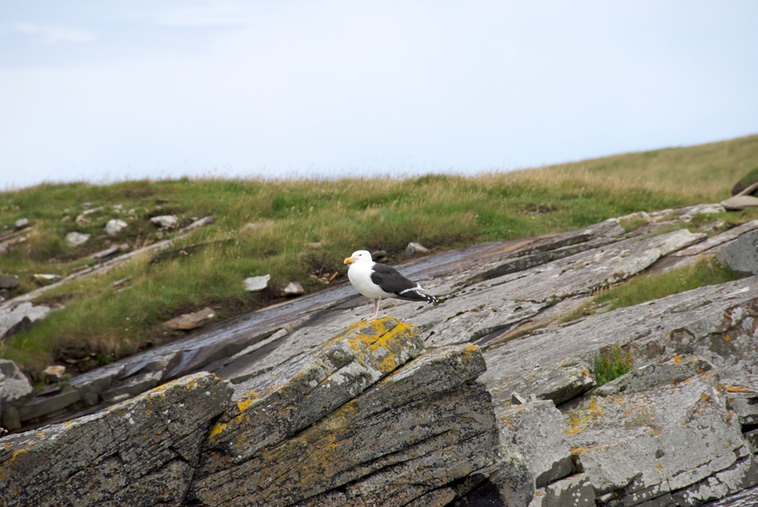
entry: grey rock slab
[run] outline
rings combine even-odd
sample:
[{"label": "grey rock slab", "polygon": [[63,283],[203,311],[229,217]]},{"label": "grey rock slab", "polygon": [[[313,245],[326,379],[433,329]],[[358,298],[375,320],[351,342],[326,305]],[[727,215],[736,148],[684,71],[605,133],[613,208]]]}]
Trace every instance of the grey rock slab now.
[{"label": "grey rock slab", "polygon": [[70,505],[74,506],[182,504],[191,479],[201,442],[205,438],[210,422],[228,406],[231,390],[225,383],[208,373],[199,373],[162,386],[126,402],[71,421],[24,433],[10,435],[0,439],[0,498],[6,506],[36,506]]},{"label": "grey rock slab", "polygon": [[734,271],[744,273],[758,274],[758,230],[755,229],[743,234],[733,241],[723,247],[717,255],[720,261],[727,265]]},{"label": "grey rock slab", "polygon": [[745,426],[758,426],[758,395],[755,391],[751,392],[735,392],[733,386],[726,386],[728,402],[730,407],[737,415],[741,424]]},{"label": "grey rock slab", "polygon": [[[402,364],[419,355],[423,349],[423,344],[414,329],[394,319],[388,318],[367,322],[363,321],[356,323],[341,334],[323,343],[311,354],[298,357],[247,381],[235,385],[235,398],[238,410],[226,416],[227,421],[217,424],[218,433],[212,436],[211,443],[215,448],[223,449],[223,456],[236,456],[231,462],[244,459],[264,447],[313,423],[338,406],[348,401]],[[244,447],[239,447],[235,442],[240,434],[248,434]],[[264,424],[270,429],[264,434],[258,431],[259,424]],[[225,460],[218,459],[215,466],[222,466]]]},{"label": "grey rock slab", "polygon": [[71,382],[71,386],[78,391],[81,395],[82,400],[86,406],[93,406],[102,400],[101,393],[109,388],[117,377],[118,378],[123,370],[123,365],[117,365],[114,367],[97,369],[92,371],[87,374],[75,377]]},{"label": "grey rock slab", "polygon": [[688,247],[674,254],[676,256],[692,256],[710,252],[720,246],[731,242],[743,235],[752,231],[758,229],[758,220],[754,220],[732,228],[708,238],[700,243]]},{"label": "grey rock slab", "polygon": [[715,370],[709,369],[680,381],[666,382],[652,370],[644,370],[652,376],[650,388],[644,389],[638,378],[634,382],[640,389],[604,397],[591,396],[566,411],[567,428],[565,433],[573,452],[578,456],[596,491],[600,493],[621,492],[630,504],[642,503],[686,488],[732,467],[746,451],[737,418],[729,415],[724,394]]},{"label": "grey rock slab", "polygon": [[567,476],[574,472],[572,457],[563,432],[565,424],[563,415],[555,406],[552,401],[531,401],[523,405],[507,406],[497,403],[495,411],[501,440],[509,449],[517,451],[524,457],[534,478],[536,487],[540,488]]},{"label": "grey rock slab", "polygon": [[758,483],[758,462],[754,456],[747,456],[739,459],[734,465],[703,480],[694,485],[675,492],[671,496],[676,505],[700,505],[705,502],[721,499],[754,486]]},{"label": "grey rock slab", "polygon": [[758,486],[754,486],[752,487],[731,495],[725,497],[717,501],[706,504],[709,507],[755,507],[758,503]]},{"label": "grey rock slab", "polygon": [[603,347],[614,345],[628,346],[635,360],[644,364],[662,356],[696,353],[715,365],[725,379],[733,377],[740,378],[755,372],[758,342],[755,328],[758,294],[758,276],[717,285],[707,286],[635,306],[622,308],[560,326],[537,331],[505,343],[484,349],[488,370],[482,377],[496,399],[509,400],[511,393],[545,395],[543,371],[554,371],[562,365],[583,364],[590,365],[598,351]]},{"label": "grey rock slab", "polygon": [[117,383],[101,393],[102,398],[107,402],[117,402],[144,392],[158,385],[163,378],[165,373],[162,371],[144,371],[137,375],[131,376],[128,380]]},{"label": "grey rock slab", "polygon": [[592,394],[599,396],[609,396],[621,394],[629,394],[644,391],[662,384],[676,384],[699,374],[712,370],[713,366],[709,362],[698,356],[676,356],[672,359],[653,364],[648,364],[633,370],[597,388]]},{"label": "grey rock slab", "polygon": [[73,405],[81,400],[81,395],[76,389],[67,388],[57,393],[46,396],[37,396],[33,400],[18,407],[19,416],[22,422],[33,420],[56,413]]}]

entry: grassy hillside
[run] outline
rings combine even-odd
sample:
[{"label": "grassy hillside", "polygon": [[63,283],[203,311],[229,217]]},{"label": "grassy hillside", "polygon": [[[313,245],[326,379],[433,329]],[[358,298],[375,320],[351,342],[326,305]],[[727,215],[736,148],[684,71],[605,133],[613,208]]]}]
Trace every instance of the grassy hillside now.
[{"label": "grassy hillside", "polygon": [[[34,376],[45,366],[67,358],[80,361],[72,368],[84,370],[179,335],[165,332],[158,324],[178,315],[212,304],[224,318],[266,305],[280,298],[280,289],[291,281],[300,281],[310,292],[324,287],[318,278],[338,273],[337,281],[345,278],[342,259],[358,247],[388,251],[391,263],[401,260],[407,242],[416,241],[437,251],[479,242],[516,238],[579,228],[615,216],[705,202],[717,202],[727,197],[733,184],[758,164],[758,135],[719,143],[622,155],[543,168],[470,177],[432,175],[414,178],[275,181],[249,180],[203,180],[139,181],[100,186],[87,184],[48,184],[0,194],[0,226],[12,227],[17,218],[28,218],[33,229],[29,239],[0,255],[0,274],[18,274],[22,281],[14,296],[37,288],[33,273],[66,275],[95,262],[87,257],[115,242],[135,249],[179,234],[159,230],[148,218],[166,214],[178,215],[183,226],[210,214],[216,219],[212,225],[196,229],[173,246],[185,252],[174,256],[143,255],[103,275],[70,282],[39,297],[38,302],[64,307],[31,330],[0,344],[0,356],[15,360]],[[242,282],[245,277],[270,273],[273,287],[260,295],[245,293]],[[108,238],[103,226],[113,217],[130,223],[117,238]],[[64,238],[71,231],[90,233],[93,239],[79,247],[68,247]],[[101,209],[86,216],[88,223],[75,222],[84,209]]]}]

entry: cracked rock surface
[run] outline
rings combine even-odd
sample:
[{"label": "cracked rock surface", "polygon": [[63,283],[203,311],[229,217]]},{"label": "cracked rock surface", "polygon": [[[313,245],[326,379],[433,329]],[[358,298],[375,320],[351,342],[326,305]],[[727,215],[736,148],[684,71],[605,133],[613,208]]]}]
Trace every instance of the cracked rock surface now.
[{"label": "cracked rock surface", "polygon": [[[752,505],[758,481],[758,270],[750,255],[758,220],[725,230],[717,226],[690,232],[692,216],[721,211],[714,206],[644,214],[644,225],[627,232],[624,216],[575,232],[478,246],[420,258],[397,268],[443,300],[438,305],[384,300],[381,319],[366,323],[372,304],[345,284],[201,330],[185,338],[72,379],[70,387],[47,397],[19,398],[3,406],[3,422],[14,431],[127,399],[94,414],[0,439],[0,491],[31,495],[33,502],[45,506],[47,492],[76,495],[69,505],[116,505],[127,496],[137,504],[194,505],[526,505],[537,506],[590,505]],[[576,313],[594,294],[644,273],[656,273],[691,264],[713,255],[743,274],[741,278],[610,311]],[[602,352],[617,349],[631,359],[630,372],[600,387],[594,359]],[[196,402],[197,413],[170,416],[171,421],[185,420],[174,433],[153,403],[175,389]],[[213,387],[211,399],[184,384],[189,378]],[[83,489],[75,494],[65,488],[69,481]],[[25,505],[11,495],[8,505]]]}]

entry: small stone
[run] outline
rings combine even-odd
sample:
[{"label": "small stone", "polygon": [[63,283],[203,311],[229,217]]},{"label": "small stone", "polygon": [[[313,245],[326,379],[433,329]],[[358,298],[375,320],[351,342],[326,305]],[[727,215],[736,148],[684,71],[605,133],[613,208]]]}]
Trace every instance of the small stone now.
[{"label": "small stone", "polygon": [[305,291],[302,285],[298,282],[291,282],[283,289],[283,295],[291,297],[304,295]]},{"label": "small stone", "polygon": [[109,257],[121,251],[123,245],[114,245],[104,250],[102,250],[91,255],[90,258],[96,260],[101,260]]},{"label": "small stone", "polygon": [[427,253],[431,250],[418,243],[414,242],[410,242],[406,248],[406,256],[413,256],[419,253]]},{"label": "small stone", "polygon": [[179,221],[178,217],[171,215],[163,215],[150,218],[150,222],[162,228],[167,229],[171,229],[176,227]]},{"label": "small stone", "polygon": [[4,275],[0,277],[0,289],[14,289],[19,286],[20,282],[18,276],[14,275]]},{"label": "small stone", "polygon": [[105,230],[108,235],[112,237],[117,236],[122,230],[128,226],[128,223],[122,220],[118,219],[112,219],[105,225]]},{"label": "small stone", "polygon": [[77,232],[71,232],[66,235],[66,242],[72,247],[76,247],[81,245],[85,243],[90,239],[90,236],[91,235]]},{"label": "small stone", "polygon": [[525,405],[527,402],[527,400],[516,392],[513,392],[511,398],[511,403],[514,405]]},{"label": "small stone", "polygon": [[260,292],[268,287],[268,283],[270,279],[270,274],[265,274],[267,275],[259,276],[249,277],[244,280],[245,289],[250,292]]},{"label": "small stone", "polygon": [[34,280],[40,284],[44,284],[53,283],[59,281],[62,277],[56,274],[50,274],[38,273],[32,275]]},{"label": "small stone", "polygon": [[51,365],[43,370],[43,375],[46,381],[51,383],[59,382],[65,378],[66,367],[61,365]]},{"label": "small stone", "polygon": [[214,221],[212,214],[203,218],[195,220],[189,225],[183,228],[184,231],[188,231],[196,228],[201,227],[212,224]]},{"label": "small stone", "polygon": [[216,316],[216,311],[209,307],[206,307],[197,312],[184,314],[161,324],[166,328],[174,330],[192,330],[203,326]]},{"label": "small stone", "polygon": [[78,225],[85,225],[91,222],[91,220],[88,216],[99,211],[103,208],[98,206],[97,208],[85,209],[87,210],[77,216],[76,220],[75,220]]},{"label": "small stone", "polygon": [[22,229],[28,226],[30,221],[26,218],[21,218],[15,221],[15,228],[18,229]]}]

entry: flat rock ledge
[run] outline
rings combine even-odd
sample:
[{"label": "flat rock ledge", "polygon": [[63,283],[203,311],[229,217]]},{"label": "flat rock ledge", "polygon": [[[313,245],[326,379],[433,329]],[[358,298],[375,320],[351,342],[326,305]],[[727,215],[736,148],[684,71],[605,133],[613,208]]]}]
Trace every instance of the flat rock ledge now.
[{"label": "flat rock ledge", "polygon": [[390,317],[369,322],[359,321],[337,337],[326,341],[312,354],[287,362],[236,385],[205,372],[188,375],[98,412],[37,430],[5,436],[0,442],[0,504],[10,506],[35,505],[336,505],[437,505],[477,498],[485,492],[513,505],[525,504],[533,493],[533,481],[522,459],[501,449],[490,395],[478,378],[486,368],[479,347],[465,344],[426,351],[417,330]]}]

